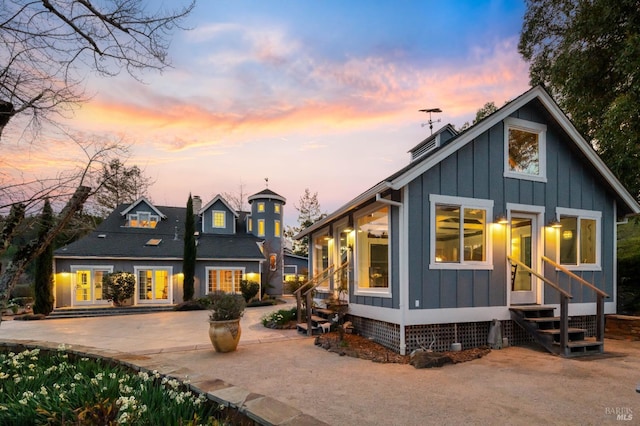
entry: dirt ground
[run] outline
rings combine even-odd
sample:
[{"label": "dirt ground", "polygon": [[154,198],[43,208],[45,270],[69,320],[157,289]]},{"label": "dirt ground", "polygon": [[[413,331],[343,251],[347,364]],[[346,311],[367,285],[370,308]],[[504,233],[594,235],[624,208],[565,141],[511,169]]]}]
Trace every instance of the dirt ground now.
[{"label": "dirt ground", "polygon": [[[389,363],[408,364],[410,361],[410,355],[401,355],[365,337],[353,334],[345,334],[342,342],[338,333],[333,332],[317,336],[315,344],[331,352],[334,352],[341,356],[348,356],[372,361],[382,363]],[[440,353],[448,359],[447,363],[455,363],[465,362],[480,358],[489,353],[491,349],[485,348],[476,348],[456,352],[452,351]]]}]

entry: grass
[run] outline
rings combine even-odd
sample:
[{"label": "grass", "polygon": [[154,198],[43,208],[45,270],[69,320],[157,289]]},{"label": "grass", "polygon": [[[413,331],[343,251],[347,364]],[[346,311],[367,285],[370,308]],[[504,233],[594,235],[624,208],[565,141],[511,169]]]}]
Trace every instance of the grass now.
[{"label": "grass", "polygon": [[123,366],[110,364],[104,361],[81,357],[68,353],[63,345],[56,351],[26,350],[18,353],[10,352],[0,353],[0,424],[23,425],[45,424],[50,425],[63,425],[67,424],[92,425],[96,424],[107,425],[125,424],[148,425],[170,424],[177,425],[220,425],[220,419],[223,415],[221,409],[202,394],[198,395],[188,390],[188,383],[165,377],[156,372],[149,373],[143,372],[133,373]]}]

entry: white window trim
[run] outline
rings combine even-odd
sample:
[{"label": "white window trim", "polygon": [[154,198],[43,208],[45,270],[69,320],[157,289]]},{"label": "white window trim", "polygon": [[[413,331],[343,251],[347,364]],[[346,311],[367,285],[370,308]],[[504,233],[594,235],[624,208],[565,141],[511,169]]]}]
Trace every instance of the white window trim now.
[{"label": "white window trim", "polygon": [[[161,304],[165,303],[169,304],[173,303],[173,266],[134,266],[134,272],[136,284],[135,285],[134,298],[135,304]],[[168,275],[168,292],[166,300],[160,299],[139,299],[139,270],[151,270],[155,272],[157,270],[162,270],[167,271]],[[154,280],[154,292],[156,284]]]},{"label": "white window trim", "polygon": [[[266,227],[265,220],[263,219],[258,219],[257,228],[257,236],[260,237],[264,237],[266,233]],[[260,225],[262,222],[262,231]]]},{"label": "white window trim", "polygon": [[[246,275],[246,267],[235,267],[217,266],[215,267],[205,267],[205,273],[206,281],[205,294],[210,294],[210,283],[209,279],[210,275],[210,271],[214,270],[215,271],[241,271],[242,275],[242,279],[244,279]],[[219,275],[218,276],[218,288],[213,290],[220,290],[219,286],[220,282]],[[238,282],[238,287],[240,284]],[[235,293],[238,294],[240,293]]]},{"label": "white window trim", "polygon": [[266,211],[265,208],[265,203],[263,202],[258,202],[257,207],[257,212],[261,212],[261,213]]},{"label": "white window trim", "polygon": [[[584,264],[580,263],[579,254],[578,252],[577,265],[560,263],[560,242],[562,229],[559,230],[560,235],[558,237],[556,243],[556,251],[557,255],[556,262],[568,270],[577,271],[602,271],[602,265],[601,259],[602,253],[602,211],[596,211],[558,207],[556,209],[556,219],[560,220],[561,216],[577,217],[579,219],[590,219],[596,221],[596,264]],[[577,238],[579,251],[580,239],[580,226],[578,226],[578,234]]]},{"label": "white window trim", "polygon": [[[316,252],[314,242],[317,237],[328,237],[331,239],[335,238],[330,234],[328,226],[311,235],[309,241],[310,241],[311,265],[311,276],[314,277],[319,274],[323,270],[316,270],[316,262],[317,260],[315,256]],[[327,282],[327,285],[316,286],[316,292],[321,293],[330,293],[331,291],[329,282]],[[334,254],[331,247],[328,247],[328,254],[329,258],[328,261],[328,265],[331,266],[334,258]]]},{"label": "white window trim", "polygon": [[[226,212],[223,210],[212,210],[212,228],[218,229],[222,229],[226,228]],[[222,214],[223,220],[223,222],[222,226],[216,226],[215,221],[215,217],[217,213]]]},{"label": "white window trim", "polygon": [[276,214],[280,214],[281,212],[281,205],[277,203],[275,203],[274,206],[274,213]]},{"label": "white window trim", "polygon": [[[354,289],[354,295],[388,298],[392,298],[392,278],[391,247],[392,235],[391,206],[380,203],[374,203],[371,207],[356,213],[353,218],[356,233],[354,243],[352,258],[354,259],[353,271]],[[389,280],[387,288],[381,288],[359,287],[359,265],[357,265],[358,253],[358,234],[357,229],[358,219],[384,207],[388,207],[388,221],[389,225],[388,246],[388,256]]]},{"label": "white window trim", "polygon": [[[490,224],[493,217],[493,211],[494,201],[490,200],[432,194],[429,196],[430,204],[430,248],[429,269],[459,270],[493,270],[493,242],[491,236],[491,229]],[[436,204],[444,204],[458,206],[462,209],[469,208],[476,208],[486,210],[485,225],[485,250],[486,260],[482,262],[472,261],[464,261],[463,256],[464,250],[460,251],[461,255],[460,262],[453,263],[435,262],[436,248]],[[461,249],[463,249],[464,238],[460,238]]]},{"label": "white window trim", "polygon": [[[157,227],[157,222],[158,224],[161,218],[157,215],[151,214],[151,212],[143,211],[139,211],[135,213],[131,213],[127,215],[127,226],[135,228],[146,228],[148,229],[153,227],[149,226],[144,227],[140,225],[142,221],[140,214],[148,215],[148,223],[155,222]],[[131,226],[131,221],[134,220],[139,224],[135,227]]]},{"label": "white window trim", "polygon": [[[516,118],[508,117],[503,120],[504,124],[504,177],[529,180],[547,183],[546,150],[546,134],[547,126],[543,124]],[[539,146],[539,175],[534,175],[525,173],[509,171],[509,132],[510,128],[537,134]]]},{"label": "white window trim", "polygon": [[[106,271],[110,274],[114,269],[113,265],[70,265],[69,269],[72,289],[71,302],[71,306],[93,304],[109,304],[108,300],[105,299],[95,300],[95,270]],[[81,302],[75,301],[75,289],[77,284],[76,279],[76,272],[86,270],[90,271],[91,289],[92,293],[90,301]]]}]

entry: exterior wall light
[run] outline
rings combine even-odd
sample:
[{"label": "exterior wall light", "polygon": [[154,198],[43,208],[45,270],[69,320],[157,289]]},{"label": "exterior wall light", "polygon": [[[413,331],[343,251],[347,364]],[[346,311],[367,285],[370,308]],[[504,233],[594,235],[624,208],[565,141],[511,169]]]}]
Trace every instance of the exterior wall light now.
[{"label": "exterior wall light", "polygon": [[508,220],[506,216],[507,215],[502,214],[500,215],[498,215],[495,220],[498,224],[504,225],[508,224]]}]

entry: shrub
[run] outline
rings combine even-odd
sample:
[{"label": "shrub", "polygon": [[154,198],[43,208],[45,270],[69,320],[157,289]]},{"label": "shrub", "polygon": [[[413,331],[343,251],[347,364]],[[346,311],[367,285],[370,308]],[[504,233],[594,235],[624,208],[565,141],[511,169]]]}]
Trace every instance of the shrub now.
[{"label": "shrub", "polygon": [[106,299],[113,301],[114,305],[118,306],[122,304],[123,301],[133,296],[135,288],[135,275],[127,272],[116,272],[105,275],[103,279],[103,289]]},{"label": "shrub", "polygon": [[245,280],[240,281],[240,289],[245,301],[248,302],[255,297],[258,293],[260,289],[260,284],[256,282]]},{"label": "shrub", "polygon": [[243,316],[246,305],[246,303],[243,296],[238,294],[228,293],[221,291],[217,291],[207,295],[211,302],[209,309],[211,310],[210,317],[210,321],[222,321],[239,319]]},{"label": "shrub", "polygon": [[180,311],[185,311],[204,310],[208,309],[208,306],[206,306],[198,300],[189,300],[176,305],[175,309],[173,310]]},{"label": "shrub", "polygon": [[295,321],[297,314],[297,310],[295,307],[290,309],[282,309],[270,313],[265,315],[262,319],[262,323],[264,327],[271,328],[281,328],[286,325],[292,321]]}]

